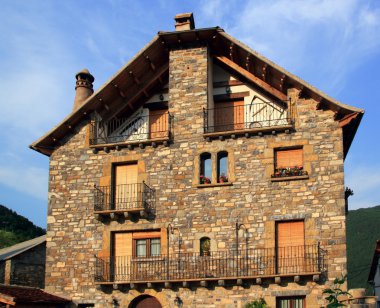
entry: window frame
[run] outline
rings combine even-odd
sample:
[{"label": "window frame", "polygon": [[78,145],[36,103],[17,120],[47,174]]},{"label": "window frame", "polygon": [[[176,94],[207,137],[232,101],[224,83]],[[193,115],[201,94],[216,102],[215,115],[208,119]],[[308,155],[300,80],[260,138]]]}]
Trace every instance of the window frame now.
[{"label": "window frame", "polygon": [[[290,147],[284,147],[274,148],[273,159],[273,169],[274,171],[271,177],[275,179],[278,179],[290,177],[297,177],[308,176],[308,172],[304,170],[305,163],[304,156],[304,151],[303,146],[294,146]],[[301,156],[302,164],[298,163],[299,164],[291,164],[283,166],[279,166],[278,161],[278,153],[289,151],[296,151],[294,150],[298,150],[301,152]]]},{"label": "window frame", "polygon": [[[132,254],[133,258],[143,258],[156,257],[161,255],[161,251],[162,245],[161,237],[157,236],[152,236],[154,237],[138,238],[132,238]],[[146,248],[146,255],[144,256],[138,256],[137,253],[137,242],[142,240],[145,240],[146,242],[145,246]],[[153,238],[154,239],[159,239],[160,249],[160,253],[157,255],[152,255],[151,247]]]},{"label": "window frame", "polygon": [[[209,152],[204,152],[199,155],[199,184],[210,184],[212,183],[213,171],[213,165],[212,154]],[[210,168],[211,173],[209,177],[205,175],[206,167],[206,160],[209,160]],[[204,183],[202,183],[201,178],[203,177],[205,178]]]},{"label": "window frame", "polygon": [[300,308],[306,308],[306,296],[302,295],[298,296],[284,296],[276,297],[276,308],[282,308],[281,304],[280,306],[280,301],[283,300],[290,300],[290,304],[288,308],[295,308],[294,305],[295,304],[294,300],[297,300],[302,299],[302,307]]},{"label": "window frame", "polygon": [[[219,151],[217,154],[217,162],[216,171],[217,179],[217,183],[225,183],[230,181],[229,178],[229,156],[227,151]],[[226,174],[224,175],[227,180],[225,181],[221,181],[220,178],[222,176],[221,171],[221,166],[220,162],[224,157],[226,160]]]}]

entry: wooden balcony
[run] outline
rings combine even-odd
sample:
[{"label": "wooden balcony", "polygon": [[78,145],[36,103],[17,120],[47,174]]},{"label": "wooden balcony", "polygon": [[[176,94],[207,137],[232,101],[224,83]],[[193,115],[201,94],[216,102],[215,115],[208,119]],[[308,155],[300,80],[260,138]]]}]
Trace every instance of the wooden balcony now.
[{"label": "wooden balcony", "polygon": [[117,216],[123,216],[127,219],[130,214],[138,214],[141,216],[146,216],[153,213],[155,208],[155,190],[144,183],[127,184],[112,186],[94,186],[94,214],[101,216],[108,216],[112,219],[117,218]]},{"label": "wooden balcony", "polygon": [[231,104],[227,103],[215,103],[215,108],[208,109],[204,109],[204,137],[209,139],[218,137],[222,139],[223,136],[235,138],[239,135],[244,135],[247,137],[251,135],[261,135],[264,133],[274,133],[283,131],[289,133],[293,126],[293,118],[291,110],[286,102],[263,102],[251,104]]},{"label": "wooden balcony", "polygon": [[109,120],[95,120],[91,123],[90,138],[90,146],[95,149],[105,149],[119,147],[127,147],[131,148],[136,145],[142,147],[146,145],[150,145],[155,146],[160,143],[167,145],[170,139],[171,133],[171,115],[167,112],[154,112],[152,111],[147,115],[146,109],[142,109],[137,113],[130,117],[116,117]]},{"label": "wooden balcony", "polygon": [[166,288],[178,283],[187,288],[190,283],[199,283],[202,287],[213,282],[219,285],[232,284],[239,284],[246,282],[262,284],[264,279],[271,279],[276,283],[281,283],[281,279],[290,279],[298,283],[302,277],[311,279],[315,281],[319,280],[319,275],[325,271],[324,257],[326,253],[317,245],[307,246],[289,247],[278,249],[250,249],[235,251],[226,251],[212,252],[206,256],[202,256],[197,253],[178,253],[171,255],[161,255],[146,257],[119,256],[103,258],[96,258],[95,280],[96,284],[101,285],[111,284],[115,286],[122,284],[134,288],[139,285],[153,286],[155,284],[164,284]]}]

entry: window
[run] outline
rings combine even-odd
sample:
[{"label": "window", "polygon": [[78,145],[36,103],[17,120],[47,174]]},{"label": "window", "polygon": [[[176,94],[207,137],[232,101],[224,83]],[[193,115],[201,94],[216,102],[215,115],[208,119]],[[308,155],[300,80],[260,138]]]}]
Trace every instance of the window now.
[{"label": "window", "polygon": [[161,242],[160,238],[147,238],[143,239],[135,239],[134,242],[134,256],[137,257],[146,257],[157,256],[161,254]]},{"label": "window", "polygon": [[278,297],[276,301],[276,308],[304,308],[306,307],[305,302],[305,297],[303,296],[299,296],[297,297]]},{"label": "window", "polygon": [[217,156],[217,177],[218,183],[221,183],[228,182],[228,153],[226,152],[219,152]]},{"label": "window", "polygon": [[204,153],[200,155],[200,176],[199,183],[202,184],[209,184],[211,183],[212,175],[212,165],[211,154],[209,153]]},{"label": "window", "polygon": [[167,109],[159,109],[157,110],[150,110],[149,121],[150,140],[151,139],[159,139],[166,138],[168,137],[169,127],[168,122],[169,116]]},{"label": "window", "polygon": [[283,177],[296,176],[307,175],[307,172],[303,170],[303,148],[291,148],[289,149],[279,149],[275,150],[275,165],[274,167],[275,171],[272,177]]},{"label": "window", "polygon": [[139,200],[139,194],[140,184],[138,184],[138,166],[136,162],[131,164],[119,165],[115,165],[114,168],[113,203],[112,201],[113,209],[117,210],[122,209],[126,209],[134,207]]},{"label": "window", "polygon": [[277,262],[277,270],[278,274],[286,274],[293,273],[291,274],[301,273],[305,271],[305,244],[304,225],[304,221],[288,221],[284,222],[277,222],[276,229]]},{"label": "window", "polygon": [[209,256],[210,254],[211,242],[210,238],[206,237],[202,237],[200,240],[200,255],[203,256]]}]

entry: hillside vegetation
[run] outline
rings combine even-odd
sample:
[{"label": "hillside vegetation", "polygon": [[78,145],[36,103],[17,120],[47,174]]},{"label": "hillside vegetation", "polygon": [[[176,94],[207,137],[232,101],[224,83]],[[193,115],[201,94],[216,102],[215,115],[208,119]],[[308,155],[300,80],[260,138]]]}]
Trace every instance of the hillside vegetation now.
[{"label": "hillside vegetation", "polygon": [[376,243],[376,240],[380,239],[380,206],[349,211],[347,218],[347,248],[348,266],[348,288],[368,288],[369,286],[367,282],[369,271],[373,256]]},{"label": "hillside vegetation", "polygon": [[0,249],[3,248],[14,245],[14,244],[34,238],[46,234],[45,230],[35,225],[30,221],[26,218],[22,216],[2,205],[0,205]]}]

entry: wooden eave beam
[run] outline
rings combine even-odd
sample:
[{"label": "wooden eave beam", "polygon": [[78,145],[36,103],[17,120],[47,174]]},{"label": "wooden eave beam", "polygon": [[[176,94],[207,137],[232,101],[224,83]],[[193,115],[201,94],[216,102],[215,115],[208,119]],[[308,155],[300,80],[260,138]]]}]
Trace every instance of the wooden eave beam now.
[{"label": "wooden eave beam", "polygon": [[13,297],[2,294],[0,294],[0,303],[3,303],[8,305],[15,306],[16,304],[15,299]]},{"label": "wooden eave beam", "polygon": [[349,114],[345,116],[341,119],[339,121],[339,126],[342,127],[343,127],[351,123],[351,121],[352,121],[357,118],[359,114],[358,112],[354,112],[354,113]]},{"label": "wooden eave beam", "polygon": [[142,95],[146,95],[148,88],[149,88],[160,78],[162,78],[162,75],[169,69],[169,65],[167,62],[166,64],[156,71],[156,73],[149,82],[147,82],[137,91],[135,93],[131,98],[124,100],[128,103],[126,104],[122,103],[124,104],[118,108],[110,115],[106,118],[112,118],[115,116],[125,108],[129,105],[133,105],[134,102]]},{"label": "wooden eave beam", "polygon": [[286,95],[278,90],[259,78],[254,75],[238,65],[226,57],[224,56],[217,55],[213,55],[214,58],[220,62],[227,66],[241,75],[251,82],[262,88],[264,90],[280,100],[284,101],[287,100],[287,95]]}]

